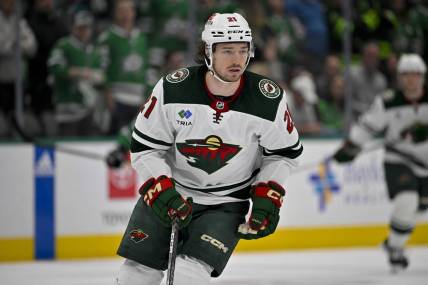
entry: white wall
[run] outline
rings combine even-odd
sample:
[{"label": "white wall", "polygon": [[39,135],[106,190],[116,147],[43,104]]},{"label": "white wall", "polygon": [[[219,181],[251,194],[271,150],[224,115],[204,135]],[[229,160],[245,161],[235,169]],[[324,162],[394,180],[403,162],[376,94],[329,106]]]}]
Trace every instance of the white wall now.
[{"label": "white wall", "polygon": [[31,237],[33,232],[33,200],[34,196],[33,185],[33,148],[29,145],[24,145],[2,144],[0,147],[0,238],[17,237],[15,236],[26,237]]},{"label": "white wall", "polygon": [[[387,224],[390,208],[383,178],[382,161],[383,151],[377,150],[361,155],[354,163],[343,167],[330,162],[331,180],[337,182],[339,189],[335,192],[323,192],[329,197],[324,209],[320,209],[320,197],[309,177],[322,174],[323,170],[315,164],[332,153],[339,146],[339,141],[329,140],[305,140],[301,165],[289,179],[286,187],[287,193],[280,223],[280,227],[312,227],[317,226]],[[108,169],[102,160],[89,159],[57,151],[56,156],[55,187],[55,225],[57,236],[68,235],[122,234],[137,198],[136,191],[132,197],[122,198],[109,197]],[[0,148],[0,162],[1,166],[0,177],[1,184],[0,199],[0,238],[15,237],[31,237],[33,233],[34,198],[33,147],[29,145],[16,145],[2,144]],[[63,143],[65,147],[79,149],[93,153],[105,154],[114,146],[111,142]],[[126,184],[128,171],[117,173],[116,184]],[[427,213],[419,221],[428,221]]]}]

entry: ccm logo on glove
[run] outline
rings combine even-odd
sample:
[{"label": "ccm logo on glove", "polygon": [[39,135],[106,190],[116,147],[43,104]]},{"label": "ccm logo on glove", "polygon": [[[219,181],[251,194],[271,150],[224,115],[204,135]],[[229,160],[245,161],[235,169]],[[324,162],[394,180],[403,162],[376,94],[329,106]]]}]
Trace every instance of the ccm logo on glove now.
[{"label": "ccm logo on glove", "polygon": [[[144,183],[140,190],[140,195],[141,193],[142,195],[141,190],[142,189],[146,187],[148,188],[145,192],[143,196],[143,198],[147,205],[151,207],[156,199],[157,199],[162,192],[174,187],[174,184],[173,184],[171,179],[159,177],[158,180],[152,177],[147,181]],[[146,185],[149,184],[150,186]]]},{"label": "ccm logo on glove", "polygon": [[192,198],[185,199],[176,191],[174,183],[172,179],[163,175],[155,179],[153,177],[146,181],[141,187],[139,191],[140,195],[142,196],[144,201],[154,212],[160,219],[161,223],[167,227],[171,226],[172,221],[175,217],[179,217],[178,222],[180,229],[188,225],[192,217]]}]

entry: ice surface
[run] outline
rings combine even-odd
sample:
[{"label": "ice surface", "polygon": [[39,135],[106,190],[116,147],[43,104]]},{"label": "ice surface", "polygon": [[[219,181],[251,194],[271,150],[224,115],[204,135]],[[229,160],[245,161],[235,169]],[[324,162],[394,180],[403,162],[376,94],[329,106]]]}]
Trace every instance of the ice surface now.
[{"label": "ice surface", "polygon": [[[213,280],[212,284],[221,285],[341,285],[424,285],[428,284],[428,247],[412,247],[407,250],[410,258],[410,267],[405,271],[398,274],[391,274],[384,253],[380,248],[333,250],[290,251],[258,254],[250,254],[244,253],[234,254],[221,277]],[[113,285],[115,276],[122,260],[118,258],[113,259],[58,261],[47,261],[16,263],[0,263],[0,284],[21,285]]]}]

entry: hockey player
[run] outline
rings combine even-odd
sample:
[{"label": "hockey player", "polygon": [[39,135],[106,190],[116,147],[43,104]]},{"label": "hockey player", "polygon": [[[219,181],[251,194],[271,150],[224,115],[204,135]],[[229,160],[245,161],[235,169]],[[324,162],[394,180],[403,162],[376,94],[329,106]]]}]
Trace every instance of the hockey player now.
[{"label": "hockey player", "polygon": [[[147,103],[142,108],[136,120],[131,143],[131,158],[133,166],[145,182],[140,189],[141,197],[136,205],[117,253],[126,259],[119,272],[117,280],[119,285],[132,285],[159,284],[167,267],[172,217],[178,217],[180,230],[174,281],[175,285],[208,284],[211,278],[221,274],[240,238],[255,239],[274,233],[279,220],[279,212],[285,193],[285,182],[303,149],[286,104],[286,95],[279,85],[269,79],[245,70],[254,51],[251,31],[246,20],[239,13],[227,14],[214,14],[207,21],[203,31],[199,62],[203,65],[180,69],[160,79]],[[245,224],[245,217],[250,208],[250,199],[252,203],[248,222]]]},{"label": "hockey player", "polygon": [[385,156],[384,169],[389,196],[392,200],[393,208],[390,220],[390,227],[389,234],[383,245],[388,254],[389,262],[393,271],[404,269],[408,266],[408,260],[403,249],[413,230],[416,222],[417,213],[426,210],[428,206],[428,97],[424,90],[424,78],[426,70],[426,65],[420,56],[416,54],[403,54],[398,61],[397,71],[400,89],[387,92],[377,98],[369,110],[359,118],[358,122],[351,129],[349,137],[334,156],[335,160],[342,163],[352,161],[359,153],[363,145],[377,134],[384,132]]}]

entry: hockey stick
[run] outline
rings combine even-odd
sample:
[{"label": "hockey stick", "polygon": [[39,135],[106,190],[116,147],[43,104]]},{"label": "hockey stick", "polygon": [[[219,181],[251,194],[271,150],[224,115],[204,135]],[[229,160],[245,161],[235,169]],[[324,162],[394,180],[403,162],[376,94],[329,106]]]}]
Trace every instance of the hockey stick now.
[{"label": "hockey stick", "polygon": [[174,274],[175,268],[175,264],[177,252],[178,236],[178,229],[179,231],[178,223],[178,219],[177,217],[173,219],[172,224],[170,240],[169,252],[168,265],[167,274],[166,285],[173,285]]},{"label": "hockey stick", "polygon": [[[293,171],[292,170],[292,174],[302,172],[306,170],[311,169],[315,167],[323,164],[331,160],[333,160],[334,153],[333,153],[322,159],[317,161],[308,163],[298,167]],[[368,147],[362,149],[359,155],[365,154],[371,152],[385,147],[384,142],[383,140],[382,142],[378,143],[374,143],[374,144]]]},{"label": "hockey stick", "polygon": [[14,116],[12,118],[12,124],[14,128],[20,137],[24,142],[32,143],[36,146],[49,149],[55,149],[56,151],[85,158],[89,159],[105,161],[106,156],[97,153],[79,150],[60,145],[56,145],[55,143],[51,143],[43,142],[34,138],[29,135],[23,130]]}]

